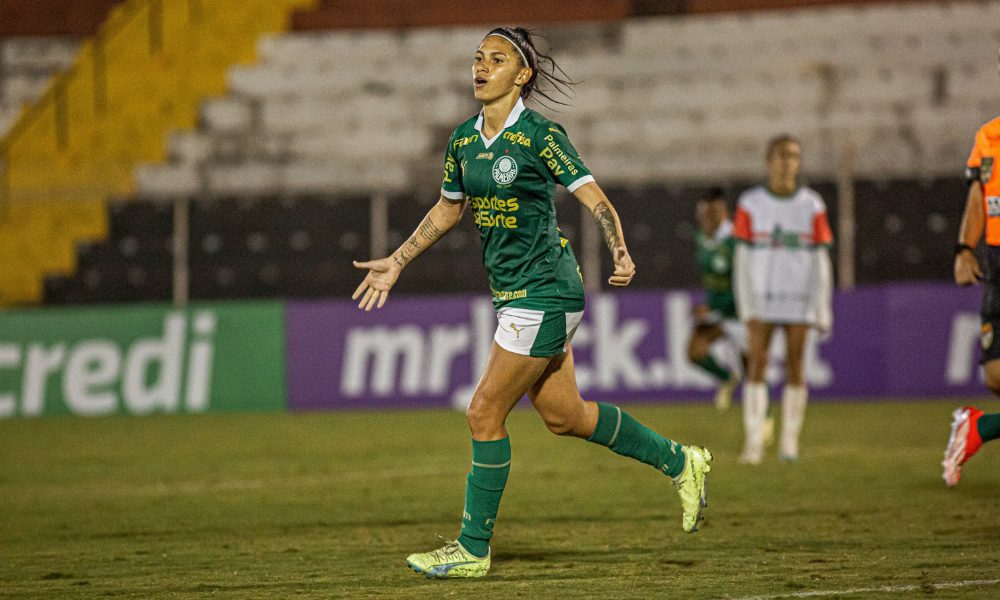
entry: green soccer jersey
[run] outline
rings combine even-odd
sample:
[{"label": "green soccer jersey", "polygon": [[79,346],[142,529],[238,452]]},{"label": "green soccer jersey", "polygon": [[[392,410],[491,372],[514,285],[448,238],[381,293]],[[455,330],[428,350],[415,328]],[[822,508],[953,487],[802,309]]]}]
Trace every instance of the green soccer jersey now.
[{"label": "green soccer jersey", "polygon": [[697,260],[706,292],[706,303],[709,309],[725,319],[737,319],[736,303],[733,291],[732,279],[735,239],[732,234],[732,222],[726,221],[719,228],[714,236],[710,237],[699,231],[697,235]]},{"label": "green soccer jersey", "polygon": [[573,312],[584,310],[584,294],[580,270],[568,241],[560,235],[553,201],[557,184],[562,184],[571,192],[593,179],[572,145],[562,127],[523,105],[519,98],[502,131],[488,141],[481,132],[483,120],[481,115],[460,125],[450,137],[446,156],[442,194],[452,200],[467,199],[481,235],[483,261],[488,273],[496,309],[506,306],[539,310]]}]

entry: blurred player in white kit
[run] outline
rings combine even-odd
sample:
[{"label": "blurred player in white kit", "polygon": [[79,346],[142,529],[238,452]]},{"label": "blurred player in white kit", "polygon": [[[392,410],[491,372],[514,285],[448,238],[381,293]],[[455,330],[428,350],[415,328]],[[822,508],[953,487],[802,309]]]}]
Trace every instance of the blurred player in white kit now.
[{"label": "blurred player in white kit", "polygon": [[780,458],[786,461],[796,460],[808,394],[804,374],[804,352],[810,327],[826,333],[832,325],[832,268],[829,252],[833,239],[824,202],[814,190],[797,183],[802,154],[800,141],[789,135],[782,135],[770,140],[765,159],[769,175],[767,185],[748,190],[740,196],[734,222],[734,235],[737,239],[733,280],[739,317],[748,326],[749,342],[748,373],[743,389],[745,440],[741,463],[760,464],[764,451],[764,425],[767,417],[768,393],[766,378],[769,344],[776,326],[783,327],[786,339],[786,379],[782,397],[782,431],[780,441]]}]

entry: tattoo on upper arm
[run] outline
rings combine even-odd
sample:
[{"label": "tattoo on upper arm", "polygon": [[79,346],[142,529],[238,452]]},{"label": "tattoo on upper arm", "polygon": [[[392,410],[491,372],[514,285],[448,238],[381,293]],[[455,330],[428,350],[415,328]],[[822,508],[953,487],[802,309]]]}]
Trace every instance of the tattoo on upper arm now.
[{"label": "tattoo on upper arm", "polygon": [[619,247],[623,245],[620,235],[618,233],[616,216],[610,206],[602,199],[593,210],[593,215],[610,250],[613,252]]}]

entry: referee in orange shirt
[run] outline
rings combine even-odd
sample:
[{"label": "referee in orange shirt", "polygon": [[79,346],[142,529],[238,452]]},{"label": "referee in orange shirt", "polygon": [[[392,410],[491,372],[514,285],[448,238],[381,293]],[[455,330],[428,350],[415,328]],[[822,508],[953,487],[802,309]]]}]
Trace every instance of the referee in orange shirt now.
[{"label": "referee in orange shirt", "polygon": [[[986,385],[1000,397],[1000,340],[996,339],[995,331],[1000,325],[1000,173],[995,162],[1000,155],[1000,117],[983,126],[976,134],[975,145],[968,160],[966,173],[969,184],[969,192],[961,226],[959,241],[955,248],[954,274],[956,282],[963,287],[983,282],[981,346]],[[943,463],[944,471],[943,476],[948,486],[955,486],[960,478],[962,466],[979,448],[983,443],[1000,437],[1000,413],[988,414],[970,405],[954,410],[952,429]],[[985,231],[986,248],[985,278],[974,249]]]}]

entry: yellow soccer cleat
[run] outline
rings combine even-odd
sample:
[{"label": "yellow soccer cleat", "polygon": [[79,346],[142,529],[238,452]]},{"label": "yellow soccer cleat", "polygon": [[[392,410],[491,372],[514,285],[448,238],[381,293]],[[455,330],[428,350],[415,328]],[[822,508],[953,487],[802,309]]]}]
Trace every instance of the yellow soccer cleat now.
[{"label": "yellow soccer cleat", "polygon": [[762,427],[764,448],[768,448],[774,445],[775,439],[775,420],[773,416],[767,416]]},{"label": "yellow soccer cleat", "polygon": [[697,525],[703,518],[703,510],[707,505],[705,498],[705,483],[706,475],[711,469],[708,463],[713,459],[712,455],[705,447],[685,446],[682,449],[687,459],[683,472],[672,481],[680,497],[683,509],[682,526],[685,532],[692,533],[697,531]]},{"label": "yellow soccer cleat", "polygon": [[489,554],[484,558],[479,558],[472,555],[456,540],[444,540],[447,542],[445,546],[432,552],[411,554],[407,559],[408,565],[419,573],[424,573],[427,578],[440,579],[459,578],[482,577],[486,575],[489,569],[491,561]]},{"label": "yellow soccer cleat", "polygon": [[732,373],[728,381],[724,382],[718,389],[714,401],[716,409],[721,412],[728,410],[732,403],[734,392],[742,379],[736,373]]}]

